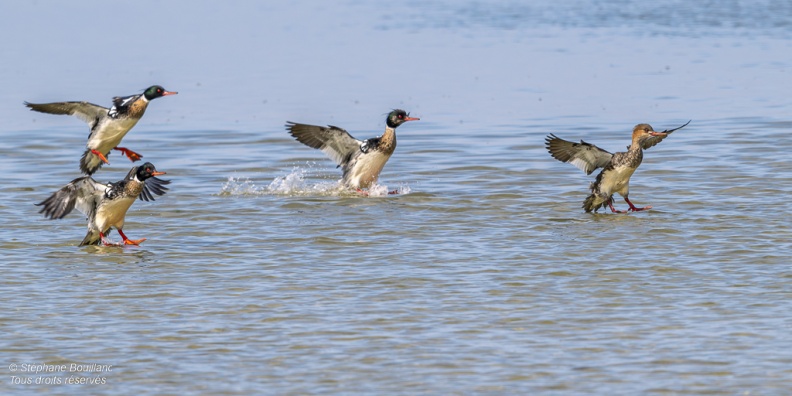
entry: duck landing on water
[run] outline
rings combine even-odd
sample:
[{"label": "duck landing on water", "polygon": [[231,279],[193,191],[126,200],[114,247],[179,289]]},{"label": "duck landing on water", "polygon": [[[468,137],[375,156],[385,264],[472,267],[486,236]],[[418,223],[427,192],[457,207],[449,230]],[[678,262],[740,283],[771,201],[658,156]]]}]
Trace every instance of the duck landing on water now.
[{"label": "duck landing on water", "polygon": [[[408,121],[416,121],[420,118],[412,117],[404,110],[397,109],[390,112],[386,119],[386,130],[381,136],[364,140],[358,140],[353,137],[344,129],[329,125],[327,127],[288,122],[285,127],[296,140],[310,147],[321,150],[331,158],[343,170],[343,177],[342,181],[347,188],[355,189],[359,192],[364,192],[360,189],[368,188],[377,181],[381,171],[395,150],[396,146],[396,128]],[[397,194],[395,190],[388,194]]]},{"label": "duck landing on water", "polygon": [[147,162],[140,166],[132,168],[124,179],[119,181],[105,184],[97,182],[90,176],[85,176],[75,179],[42,202],[36,205],[43,206],[40,212],[50,219],[60,219],[66,216],[75,208],[88,217],[88,232],[79,246],[104,244],[113,245],[105,239],[113,226],[123,239],[123,245],[138,245],[147,239],[129,240],[122,230],[124,225],[126,213],[135,200],[154,201],[154,195],[163,196],[168,189],[165,185],[170,184],[170,180],[163,180],[155,177],[166,173],[157,171],[153,164]]},{"label": "duck landing on water", "polygon": [[[553,134],[548,135],[546,139],[546,147],[551,156],[559,161],[573,164],[587,174],[591,174],[596,168],[602,168],[596,179],[590,186],[591,193],[584,202],[582,207],[587,213],[594,212],[607,205],[613,213],[625,213],[629,211],[639,211],[651,209],[653,206],[637,207],[628,199],[630,178],[641,163],[643,158],[643,150],[653,147],[673,132],[688,125],[689,121],[683,125],[673,129],[655,132],[650,124],[639,124],[634,127],[632,135],[632,141],[626,152],[618,152],[613,154],[596,146],[585,142],[575,143],[559,138]],[[613,193],[619,193],[629,206],[628,211],[620,211],[615,209],[613,205]]]}]

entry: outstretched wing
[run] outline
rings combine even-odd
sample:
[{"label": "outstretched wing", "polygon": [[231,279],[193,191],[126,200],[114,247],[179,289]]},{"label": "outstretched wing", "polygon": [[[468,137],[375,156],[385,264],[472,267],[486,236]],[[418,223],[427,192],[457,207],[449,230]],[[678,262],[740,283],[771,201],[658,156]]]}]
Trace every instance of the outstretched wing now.
[{"label": "outstretched wing", "polygon": [[166,180],[160,179],[156,177],[149,177],[144,181],[144,185],[139,196],[139,199],[145,201],[155,201],[154,197],[152,193],[158,196],[165,195],[168,188],[164,186],[171,183],[171,180]]},{"label": "outstretched wing", "polygon": [[347,131],[341,128],[333,126],[329,126],[325,127],[291,122],[287,122],[286,127],[290,134],[298,141],[310,147],[321,150],[333,160],[339,166],[345,165],[352,157],[355,152],[360,151],[364,142],[356,139],[350,135]]},{"label": "outstretched wing", "polygon": [[667,137],[671,133],[688,125],[692,120],[689,120],[688,122],[679,127],[672,129],[659,132],[658,131],[659,135],[652,136],[645,139],[641,142],[642,149],[647,149],[653,147]]},{"label": "outstretched wing", "polygon": [[90,218],[96,208],[98,203],[102,198],[108,186],[97,182],[89,176],[84,176],[73,180],[41,203],[35,204],[38,206],[43,206],[39,213],[44,213],[45,217],[52,219],[60,219],[69,214],[75,207],[82,213]]},{"label": "outstretched wing", "polygon": [[61,102],[38,104],[25,102],[23,103],[33,111],[51,114],[64,115],[72,115],[80,119],[89,124],[90,128],[93,129],[100,118],[104,115],[108,113],[109,109],[98,105],[83,101],[71,101],[69,102]]},{"label": "outstretched wing", "polygon": [[553,134],[546,136],[546,147],[551,156],[556,159],[563,162],[572,164],[583,171],[587,174],[591,174],[596,168],[603,168],[610,163],[613,154],[594,145],[585,142],[581,140],[580,143],[575,143],[559,138]]}]

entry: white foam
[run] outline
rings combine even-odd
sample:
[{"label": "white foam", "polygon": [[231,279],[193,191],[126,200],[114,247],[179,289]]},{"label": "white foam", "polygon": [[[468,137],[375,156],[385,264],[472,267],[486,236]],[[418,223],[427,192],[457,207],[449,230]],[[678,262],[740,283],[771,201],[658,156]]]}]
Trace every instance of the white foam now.
[{"label": "white foam", "polygon": [[394,190],[390,190],[387,185],[374,184],[369,187],[367,196],[372,197],[381,197],[396,194],[401,195],[410,193],[410,188],[406,185],[402,185]]},{"label": "white foam", "polygon": [[295,192],[304,191],[306,187],[305,177],[306,171],[300,168],[294,168],[291,173],[284,176],[277,176],[267,187],[267,191],[272,194],[289,194]]},{"label": "white foam", "polygon": [[244,177],[232,177],[234,176],[228,178],[227,182],[223,186],[220,195],[253,195],[260,194],[261,189],[255,185],[255,183],[248,178]]},{"label": "white foam", "polygon": [[266,188],[265,193],[276,195],[328,195],[335,196],[342,195],[346,192],[339,180],[337,181],[324,181],[311,184],[305,180],[308,174],[308,170],[304,168],[295,167],[288,175],[276,177]]},{"label": "white foam", "polygon": [[[311,196],[354,196],[387,197],[390,191],[386,185],[373,185],[363,193],[352,191],[344,187],[340,179],[335,181],[322,181],[314,183],[305,181],[311,167],[309,163],[308,168],[294,167],[291,172],[283,176],[279,176],[274,179],[265,187],[257,186],[255,182],[247,177],[229,177],[227,181],[223,186],[220,195],[262,195]],[[409,186],[403,185],[395,190],[396,194],[407,194],[411,191]]]}]

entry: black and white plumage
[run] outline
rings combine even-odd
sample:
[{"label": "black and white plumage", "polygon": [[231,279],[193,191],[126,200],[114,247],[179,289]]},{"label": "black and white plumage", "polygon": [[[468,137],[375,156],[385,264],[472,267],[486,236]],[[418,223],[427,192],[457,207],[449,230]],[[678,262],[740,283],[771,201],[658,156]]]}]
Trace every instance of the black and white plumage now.
[{"label": "black and white plumage", "polygon": [[43,206],[39,213],[43,213],[45,217],[52,219],[60,219],[66,216],[75,208],[88,217],[88,232],[80,246],[97,244],[104,242],[112,227],[116,228],[126,244],[136,245],[146,240],[129,240],[122,231],[126,213],[136,199],[147,201],[154,201],[154,195],[160,196],[165,194],[168,189],[165,185],[169,184],[170,180],[163,180],[155,177],[166,173],[157,171],[153,164],[147,162],[137,167],[133,167],[124,179],[116,182],[102,183],[97,182],[90,176],[85,176],[75,179],[42,202],[37,206]]},{"label": "black and white plumage", "polygon": [[286,127],[290,134],[298,141],[310,147],[321,150],[333,160],[338,166],[342,168],[344,185],[349,188],[358,189],[367,188],[376,182],[382,169],[395,150],[396,144],[395,129],[405,122],[420,119],[411,116],[404,110],[397,109],[390,112],[386,119],[386,130],[381,136],[364,140],[359,140],[350,135],[346,130],[335,126],[320,126],[287,122]]},{"label": "black and white plumage", "polygon": [[564,140],[552,134],[548,135],[546,139],[546,148],[552,157],[560,161],[572,164],[588,174],[599,168],[603,168],[596,179],[590,186],[591,193],[584,202],[583,209],[587,212],[597,211],[607,205],[614,213],[619,212],[614,208],[612,197],[614,193],[619,193],[629,205],[629,211],[637,211],[651,209],[651,205],[641,208],[635,206],[629,199],[629,182],[632,175],[641,163],[643,158],[643,150],[654,146],[664,139],[671,133],[688,125],[689,121],[683,125],[673,129],[657,132],[648,124],[639,124],[634,127],[630,146],[626,152],[618,152],[613,154],[594,145],[583,141],[576,143]]},{"label": "black and white plumage", "polygon": [[37,104],[25,102],[25,105],[33,111],[51,114],[66,115],[72,115],[89,124],[90,132],[86,146],[86,150],[80,160],[80,169],[84,174],[91,175],[105,163],[108,163],[107,158],[111,150],[115,149],[120,151],[133,162],[138,160],[143,156],[126,148],[118,146],[126,134],[133,128],[143,115],[150,101],[159,97],[177,94],[177,92],[170,92],[157,85],[150,87],[140,94],[113,98],[113,105],[110,109],[91,103],[82,101],[60,102]]}]

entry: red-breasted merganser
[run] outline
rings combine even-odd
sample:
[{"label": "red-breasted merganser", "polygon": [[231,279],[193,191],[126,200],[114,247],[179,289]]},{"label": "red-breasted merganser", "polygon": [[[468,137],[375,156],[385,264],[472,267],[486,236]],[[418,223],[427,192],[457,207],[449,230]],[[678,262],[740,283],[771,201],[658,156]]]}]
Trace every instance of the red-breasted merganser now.
[{"label": "red-breasted merganser", "polygon": [[359,190],[370,186],[376,182],[381,171],[396,148],[396,128],[405,122],[419,120],[419,118],[412,117],[404,110],[397,109],[390,112],[386,119],[386,130],[381,136],[360,141],[354,138],[344,129],[329,125],[327,127],[287,122],[286,127],[290,134],[300,142],[312,148],[319,149],[329,156],[343,171],[343,182],[347,187]]},{"label": "red-breasted merganser", "polygon": [[122,238],[125,245],[138,245],[147,239],[129,240],[122,230],[127,211],[137,198],[146,201],[154,201],[154,195],[163,196],[168,189],[165,185],[170,184],[170,180],[163,180],[155,177],[166,173],[157,171],[152,163],[147,162],[137,167],[133,167],[123,180],[105,184],[97,182],[90,176],[85,176],[75,179],[42,202],[35,205],[44,206],[39,213],[44,213],[45,217],[52,219],[60,219],[69,214],[75,207],[88,217],[88,232],[84,239],[79,246],[100,244],[111,245],[105,238],[111,232],[111,227],[115,227]]},{"label": "red-breasted merganser", "polygon": [[651,206],[637,207],[628,199],[630,178],[641,163],[643,158],[643,150],[654,146],[664,139],[671,133],[688,125],[690,121],[683,125],[673,129],[657,132],[648,124],[639,124],[634,127],[632,135],[632,141],[626,152],[618,152],[613,154],[596,146],[585,142],[575,143],[561,139],[551,133],[546,139],[546,146],[552,157],[562,162],[571,163],[588,174],[599,168],[603,169],[598,175],[596,179],[590,186],[591,193],[586,199],[582,207],[587,212],[595,212],[599,209],[608,205],[613,213],[627,213],[614,209],[612,194],[619,193],[629,205],[628,211],[639,211],[651,209]]},{"label": "red-breasted merganser", "polygon": [[112,149],[119,150],[133,162],[138,160],[143,156],[126,148],[117,146],[132,127],[133,128],[143,115],[150,101],[159,97],[177,94],[177,92],[169,92],[157,84],[148,88],[141,94],[113,98],[113,106],[109,109],[92,103],[75,101],[38,104],[24,102],[31,110],[44,113],[64,115],[73,115],[88,123],[90,130],[86,150],[80,160],[80,169],[84,174],[91,175],[105,163],[109,163],[106,157]]}]

